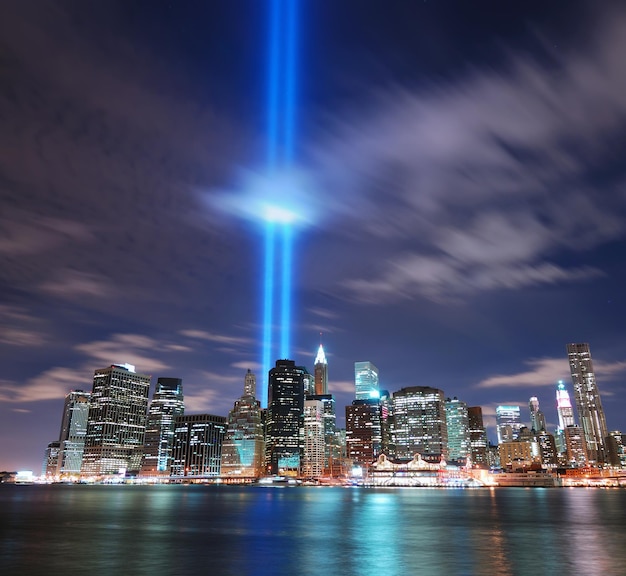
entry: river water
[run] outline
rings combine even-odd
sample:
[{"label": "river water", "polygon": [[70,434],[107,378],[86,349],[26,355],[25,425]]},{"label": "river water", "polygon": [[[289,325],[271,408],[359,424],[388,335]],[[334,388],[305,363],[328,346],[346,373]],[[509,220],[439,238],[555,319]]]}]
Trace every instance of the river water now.
[{"label": "river water", "polygon": [[231,575],[366,576],[421,575],[593,575],[626,576],[626,490],[513,488],[485,489],[385,489],[296,487],[274,488],[231,486],[180,486],[0,485],[0,572],[1,576],[76,575]]}]

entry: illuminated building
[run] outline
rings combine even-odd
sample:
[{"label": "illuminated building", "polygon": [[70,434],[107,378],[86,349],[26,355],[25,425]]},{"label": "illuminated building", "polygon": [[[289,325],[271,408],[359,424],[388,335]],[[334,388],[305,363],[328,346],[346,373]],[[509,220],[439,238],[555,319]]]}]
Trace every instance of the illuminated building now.
[{"label": "illuminated building", "polygon": [[539,403],[538,398],[533,396],[529,400],[529,408],[531,420],[531,429],[536,432],[546,429],[546,422],[545,417],[543,413],[539,408]]},{"label": "illuminated building", "polygon": [[249,369],[244,379],[244,394],[234,404],[233,408],[228,415],[226,436],[223,443],[221,471],[222,476],[257,477],[262,476],[264,469],[264,427],[260,403],[256,398],[256,377]]},{"label": "illuminated building", "polygon": [[547,430],[543,429],[536,433],[536,440],[539,446],[542,464],[545,466],[553,466],[557,464],[558,460],[558,455],[554,436],[546,431]]},{"label": "illuminated building", "polygon": [[498,443],[509,442],[517,439],[519,435],[519,431],[522,426],[520,418],[520,406],[501,405],[496,407],[496,420]]},{"label": "illuminated building", "polygon": [[587,455],[590,462],[605,463],[605,442],[608,432],[605,415],[596,381],[589,345],[585,343],[579,344],[567,344],[567,350],[575,396],[575,400],[581,427],[583,429],[587,446]]},{"label": "illuminated building", "polygon": [[49,477],[56,477],[59,464],[60,445],[60,441],[53,441],[47,445],[44,456],[44,459],[42,469],[42,475]]},{"label": "illuminated building", "polygon": [[507,441],[499,443],[498,449],[501,468],[511,467],[516,464],[526,466],[528,466],[541,460],[538,447],[536,442],[530,441]]},{"label": "illuminated building", "polygon": [[347,458],[351,459],[353,464],[367,467],[374,462],[381,452],[382,437],[381,432],[381,409],[378,399],[370,398],[371,399],[354,400],[351,405],[345,406],[346,418],[346,450]]},{"label": "illuminated building", "polygon": [[412,460],[416,454],[434,456],[439,455],[446,459],[448,458],[448,435],[447,431],[444,392],[436,388],[415,386],[405,388],[393,393],[393,412],[392,441],[394,445],[396,458],[400,460]]},{"label": "illuminated building", "polygon": [[482,415],[482,409],[479,405],[474,407],[468,407],[468,420],[472,463],[478,467],[489,467],[487,452],[488,441]]},{"label": "illuminated building", "polygon": [[156,387],[148,413],[141,474],[148,476],[169,475],[172,462],[172,453],[174,441],[175,418],[184,414],[184,400],[182,384],[182,380],[177,378],[158,378]]},{"label": "illuminated building", "polygon": [[469,456],[471,456],[471,448],[469,428],[469,420],[467,404],[455,398],[451,399],[446,399],[445,403],[446,421],[448,440],[448,458],[453,461],[463,461]]},{"label": "illuminated building", "polygon": [[309,478],[319,478],[322,474],[324,469],[325,451],[324,416],[324,403],[320,400],[310,398],[304,399],[304,434],[302,468],[301,472],[302,476]]},{"label": "illuminated building", "polygon": [[306,370],[303,376],[303,384],[304,392],[305,396],[311,396],[315,394],[315,381],[314,376],[307,372]]},{"label": "illuminated building", "polygon": [[379,378],[378,369],[370,362],[365,361],[361,362],[355,362],[355,400],[367,400],[371,398],[378,398],[379,390]]},{"label": "illuminated building", "polygon": [[266,467],[271,474],[279,474],[298,475],[300,471],[302,446],[301,440],[304,400],[304,376],[306,372],[304,368],[296,366],[293,360],[277,360],[275,366],[269,373],[269,391],[266,427]]},{"label": "illuminated building", "polygon": [[615,431],[610,431],[607,440],[607,445],[610,457],[610,461],[612,465],[617,466],[626,467],[626,439],[624,434],[617,430]]},{"label": "illuminated building", "polygon": [[324,472],[329,475],[334,475],[337,470],[341,456],[336,440],[336,421],[335,400],[332,394],[327,394],[317,395],[310,395],[305,398],[322,402],[323,411],[324,433]]},{"label": "illuminated building", "polygon": [[570,425],[575,425],[574,414],[569,394],[563,381],[559,381],[557,384],[556,396],[557,404],[557,412],[559,420],[559,427],[561,430]]},{"label": "illuminated building", "polygon": [[175,432],[172,456],[171,477],[194,477],[199,478],[216,477],[220,475],[221,467],[222,444],[226,431],[226,417],[207,414],[183,415],[175,417]]},{"label": "illuminated building", "polygon": [[566,450],[566,459],[569,466],[576,467],[586,466],[589,460],[585,436],[583,429],[580,426],[570,425],[563,430]]},{"label": "illuminated building", "polygon": [[112,365],[106,368],[95,371],[90,404],[81,472],[81,476],[97,476],[138,472],[142,461],[145,433],[150,382],[150,376],[135,373],[133,365]]},{"label": "illuminated building", "polygon": [[315,361],[314,367],[315,389],[315,394],[318,395],[328,394],[328,366],[324,351],[322,344],[320,344]]},{"label": "illuminated building", "polygon": [[89,410],[90,394],[81,390],[76,390],[66,394],[60,433],[60,450],[58,466],[58,475],[78,475],[81,469],[88,419]]}]

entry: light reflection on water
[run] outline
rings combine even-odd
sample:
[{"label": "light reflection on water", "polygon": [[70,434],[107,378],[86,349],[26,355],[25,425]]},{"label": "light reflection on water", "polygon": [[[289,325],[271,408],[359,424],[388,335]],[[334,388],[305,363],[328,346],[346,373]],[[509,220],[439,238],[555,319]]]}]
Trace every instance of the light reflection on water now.
[{"label": "light reflection on water", "polygon": [[132,574],[291,575],[312,576],[317,574],[370,576],[401,575],[474,575],[599,574],[616,575],[626,573],[626,552],[621,544],[626,531],[625,490],[547,489],[502,489],[488,490],[295,488],[168,486],[1,486],[0,491],[0,572],[5,576],[16,574]]}]

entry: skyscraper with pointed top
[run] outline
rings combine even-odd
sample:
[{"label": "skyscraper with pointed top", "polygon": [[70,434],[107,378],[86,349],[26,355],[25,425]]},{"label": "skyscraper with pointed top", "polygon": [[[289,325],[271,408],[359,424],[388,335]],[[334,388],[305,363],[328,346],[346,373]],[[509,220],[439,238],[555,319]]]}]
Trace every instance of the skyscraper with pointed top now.
[{"label": "skyscraper with pointed top", "polygon": [[314,365],[315,393],[317,395],[328,394],[328,366],[322,343],[320,343]]}]

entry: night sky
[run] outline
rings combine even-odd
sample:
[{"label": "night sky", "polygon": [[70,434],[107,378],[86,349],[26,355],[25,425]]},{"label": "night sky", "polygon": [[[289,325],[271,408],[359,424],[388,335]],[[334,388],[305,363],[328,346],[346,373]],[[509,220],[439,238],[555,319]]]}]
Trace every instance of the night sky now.
[{"label": "night sky", "polygon": [[[564,378],[573,397],[565,349],[567,342],[589,342],[610,430],[626,428],[626,263],[626,10],[612,2],[392,0],[301,1],[296,159],[287,178],[299,184],[287,201],[297,204],[308,223],[295,231],[292,358],[311,371],[321,334],[329,362],[329,390],[337,396],[338,424],[354,394],[354,361],[370,360],[379,368],[382,387],[394,392],[404,386],[432,386],[482,408],[494,439],[493,414],[497,404],[521,404],[523,420],[529,421],[527,399],[536,394],[552,431],[556,423],[555,382]],[[64,395],[71,389],[90,390],[94,369],[129,361],[145,374],[182,378],[188,411],[225,415],[242,392],[245,370],[261,370],[263,230],[245,215],[253,191],[274,186],[264,175],[266,136],[267,2],[251,0],[165,2],[114,0],[93,2],[7,0],[0,9],[0,336],[3,371],[0,375],[0,470],[32,469],[39,473],[46,444],[58,438]]]}]

